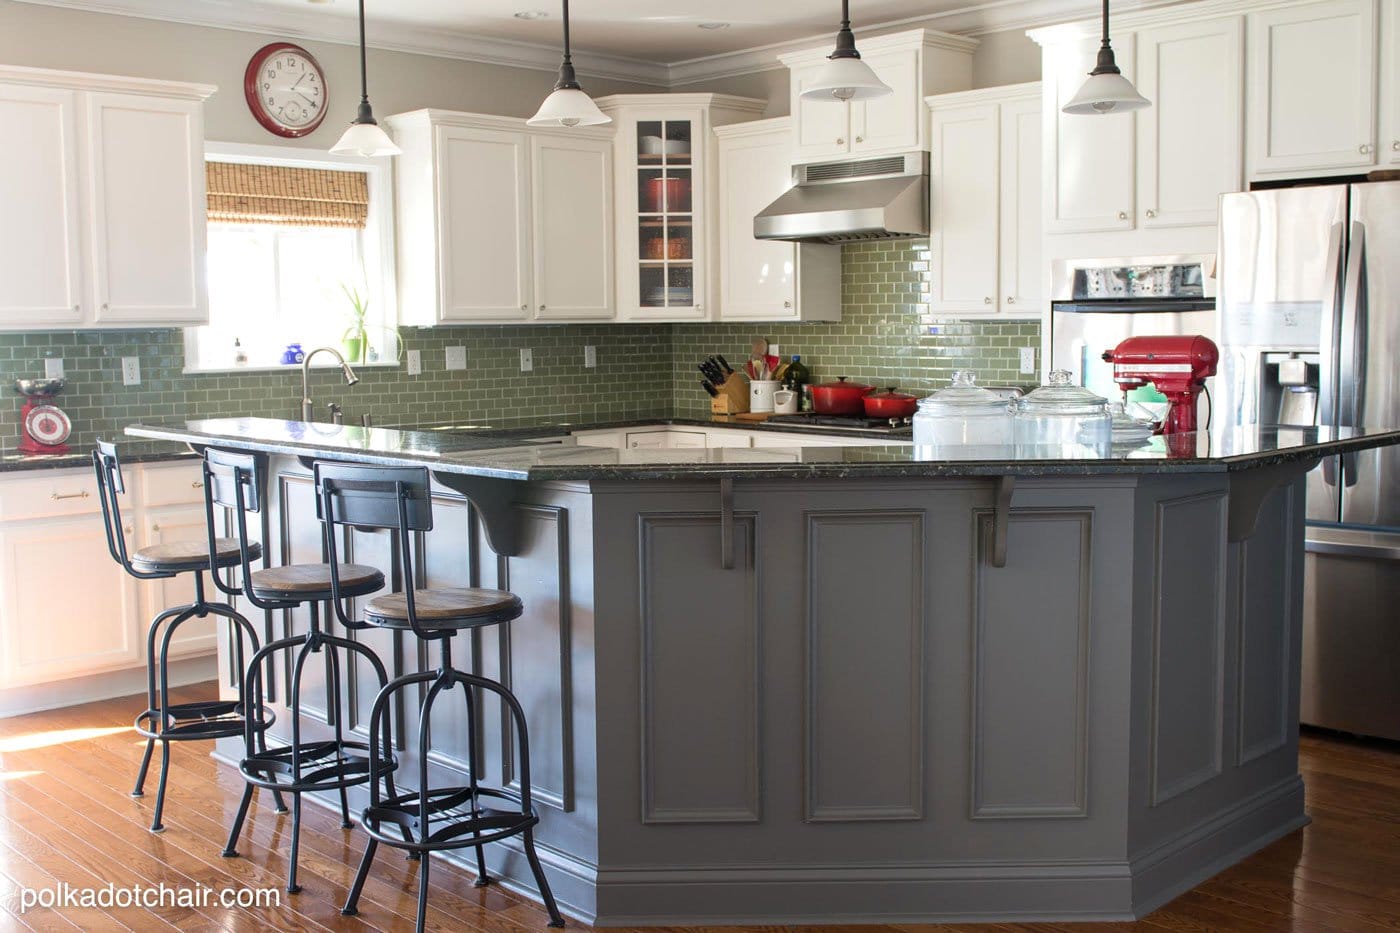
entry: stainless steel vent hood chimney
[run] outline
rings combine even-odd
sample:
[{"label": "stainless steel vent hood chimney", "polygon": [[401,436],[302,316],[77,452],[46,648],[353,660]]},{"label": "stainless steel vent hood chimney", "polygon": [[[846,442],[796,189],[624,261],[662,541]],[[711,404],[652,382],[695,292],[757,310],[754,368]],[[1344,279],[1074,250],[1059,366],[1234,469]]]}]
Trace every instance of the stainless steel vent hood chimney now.
[{"label": "stainless steel vent hood chimney", "polygon": [[924,237],[929,235],[929,153],[913,152],[900,155],[794,166],[794,186],[756,216],[754,222],[755,238],[807,242],[838,243],[875,239]]}]

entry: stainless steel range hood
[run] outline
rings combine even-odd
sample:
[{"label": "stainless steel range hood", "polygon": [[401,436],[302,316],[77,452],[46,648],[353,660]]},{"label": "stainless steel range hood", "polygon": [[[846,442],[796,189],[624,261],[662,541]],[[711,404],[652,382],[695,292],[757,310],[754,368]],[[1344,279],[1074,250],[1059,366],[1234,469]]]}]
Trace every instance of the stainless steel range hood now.
[{"label": "stainless steel range hood", "polygon": [[873,239],[925,237],[929,235],[929,153],[913,152],[901,155],[795,166],[793,170],[795,185],[754,218],[755,238],[806,242],[839,243]]}]

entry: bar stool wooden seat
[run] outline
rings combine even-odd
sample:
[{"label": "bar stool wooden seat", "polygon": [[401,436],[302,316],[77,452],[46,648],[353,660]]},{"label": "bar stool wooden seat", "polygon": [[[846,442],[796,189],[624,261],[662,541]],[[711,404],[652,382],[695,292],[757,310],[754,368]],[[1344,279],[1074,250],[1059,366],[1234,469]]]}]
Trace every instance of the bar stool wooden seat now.
[{"label": "bar stool wooden seat", "polygon": [[[234,631],[235,656],[241,658],[246,648],[256,653],[260,643],[250,622],[227,603],[210,601],[206,595],[204,575],[206,571],[218,582],[220,572],[235,567],[242,558],[235,540],[214,537],[211,524],[209,542],[183,542],[128,549],[120,505],[125,486],[116,445],[99,440],[92,456],[110,555],[133,577],[142,580],[170,579],[181,573],[194,573],[194,602],[165,609],[148,626],[146,654],[148,705],[135,719],[134,728],[147,742],[131,797],[143,798],[145,781],[156,741],[162,745],[162,760],[151,832],[164,832],[163,816],[170,755],[170,741],[206,741],[249,734],[259,743],[276,716],[261,704],[260,694],[246,694],[241,686],[237,698],[171,704],[167,663],[170,643],[177,629],[189,620],[214,616],[226,619]],[[277,809],[286,811],[280,796],[276,797]]]},{"label": "bar stool wooden seat", "polygon": [[[528,734],[523,708],[501,683],[453,667],[450,640],[461,631],[513,621],[523,613],[522,601],[512,593],[489,589],[442,587],[377,596],[364,604],[365,619],[377,626],[410,631],[421,640],[440,642],[441,666],[436,670],[403,675],[386,684],[376,698],[369,717],[370,748],[379,747],[381,731],[387,736],[390,705],[400,692],[423,692],[417,725],[417,791],[397,793],[390,774],[376,757],[370,758],[370,801],[360,819],[370,839],[342,912],[352,916],[380,843],[403,849],[420,860],[416,931],[423,931],[429,890],[429,866],[431,853],[474,847],[480,886],[489,883],[483,848],[486,844],[518,835],[553,927],[564,925],[536,852],[532,831],[540,820],[532,805]],[[432,529],[432,499],[427,469],[412,467],[367,467],[319,462],[313,467],[320,515],[329,530],[342,526],[393,531],[400,578],[412,583],[421,564],[421,534]],[[460,686],[466,709],[467,783],[434,787],[429,783],[430,725],[434,703]],[[514,733],[516,791],[484,786],[480,783],[476,706],[481,692],[498,698]],[[335,534],[327,533],[331,561],[335,560]],[[341,584],[337,580],[334,604],[341,613]]]},{"label": "bar stool wooden seat", "polygon": [[[346,790],[369,781],[372,744],[346,738],[344,705],[341,688],[342,666],[361,658],[374,672],[381,689],[388,679],[385,667],[375,653],[361,643],[325,632],[321,623],[321,605],[334,597],[341,599],[364,597],[383,588],[386,579],[376,568],[340,563],[296,564],[253,570],[252,561],[257,548],[248,536],[248,516],[260,514],[264,506],[266,456],[208,448],[204,456],[206,507],[212,516],[215,506],[231,509],[235,520],[244,595],[252,605],[271,612],[307,606],[311,619],[306,633],[274,640],[255,652],[244,668],[244,691],[260,696],[266,663],[281,651],[288,654],[289,679],[285,689],[290,712],[289,741],[267,745],[246,729],[244,756],[239,765],[246,786],[223,856],[237,857],[236,847],[253,793],[259,787],[293,795],[293,821],[286,891],[299,893],[297,878],[303,794],[318,792],[339,792],[343,828],[351,828]],[[308,724],[303,722],[303,674],[312,655],[323,655],[327,673],[324,710],[329,735],[314,738],[304,734]],[[380,769],[391,772],[397,765],[385,730]]]}]

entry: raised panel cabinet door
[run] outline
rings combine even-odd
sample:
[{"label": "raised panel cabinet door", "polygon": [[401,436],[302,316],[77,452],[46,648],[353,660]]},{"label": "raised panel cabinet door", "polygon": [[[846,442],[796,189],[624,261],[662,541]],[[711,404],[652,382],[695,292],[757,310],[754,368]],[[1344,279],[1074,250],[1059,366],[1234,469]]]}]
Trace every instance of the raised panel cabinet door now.
[{"label": "raised panel cabinet door", "polygon": [[206,273],[206,198],[202,104],[198,102],[107,93],[86,93],[89,169],[90,260],[95,322],[121,326],[140,323],[205,324],[208,320]]},{"label": "raised panel cabinet door", "polygon": [[[205,511],[202,505],[144,510],[136,524],[140,528],[139,545],[144,546],[190,542],[204,545],[207,540]],[[192,603],[194,598],[194,573],[181,573],[172,578],[142,582],[141,630],[144,636],[145,625],[159,613],[167,609]],[[216,647],[216,629],[215,616],[202,619],[189,619],[177,628],[170,644],[170,657],[178,657],[213,652]],[[206,596],[212,600],[219,599],[212,583],[205,574]]]},{"label": "raised panel cabinet door", "polygon": [[0,85],[0,122],[19,144],[7,147],[0,161],[0,250],[0,325],[72,325],[81,318],[81,238],[79,224],[79,184],[76,92],[62,89]]},{"label": "raised panel cabinet door", "polygon": [[436,151],[439,270],[441,285],[439,320],[445,322],[508,320],[522,321],[530,318],[531,237],[529,137],[524,133],[460,127],[438,127],[436,133]]},{"label": "raised panel cabinet door", "polygon": [[4,680],[7,686],[41,683],[97,672],[139,666],[144,657],[144,627],[137,623],[134,583],[110,556],[101,516],[93,514],[0,525],[0,643],[3,647]]},{"label": "raised panel cabinet door", "polygon": [[1041,100],[1036,98],[1005,102],[1000,106],[1000,280],[999,299],[1000,311],[1005,314],[1036,316],[1040,315],[1042,235],[1042,145]]},{"label": "raised panel cabinet door", "polygon": [[[1043,51],[1043,124],[1045,147],[1045,232],[1051,234],[1122,231],[1134,228],[1134,130],[1136,114],[1090,115],[1065,115],[1061,109],[1078,91],[1094,66],[1099,39],[1085,39],[1054,44]],[[1133,35],[1120,34],[1113,41],[1117,62],[1124,75],[1133,78]]]},{"label": "raised panel cabinet door", "polygon": [[1249,107],[1247,111],[1250,173],[1286,172],[1360,167],[1376,164],[1377,61],[1376,0],[1328,0],[1316,3],[1258,12],[1249,15]]},{"label": "raised panel cabinet door", "polygon": [[1138,146],[1138,225],[1144,227],[1216,224],[1220,195],[1241,189],[1243,148],[1241,112],[1243,88],[1242,21],[1239,16],[1142,30],[1137,35],[1138,89],[1153,105],[1137,114]]},{"label": "raised panel cabinet door", "polygon": [[720,268],[721,296],[719,318],[768,320],[799,319],[795,281],[796,247],[790,242],[754,239],[754,217],[792,185],[790,137],[786,129],[760,135],[720,139],[718,149]]},{"label": "raised panel cabinet door", "polygon": [[531,139],[533,224],[534,316],[538,319],[602,319],[614,316],[614,214],[612,141],[608,139],[583,139],[548,136]]},{"label": "raised panel cabinet door", "polygon": [[811,162],[843,157],[851,151],[850,133],[852,126],[851,104],[832,100],[804,100],[799,94],[812,83],[821,65],[812,65],[792,70],[790,78],[792,85],[792,113],[796,115],[795,132],[796,153],[795,160],[799,162]]},{"label": "raised panel cabinet door", "polygon": [[922,135],[923,106],[920,94],[922,84],[919,74],[920,52],[914,48],[872,54],[863,59],[894,92],[883,97],[851,103],[851,152],[858,155],[898,152],[919,148]]},{"label": "raised panel cabinet door", "polygon": [[996,103],[934,112],[931,119],[932,164],[930,181],[931,257],[934,275],[932,309],[944,313],[993,313],[997,312],[999,211],[999,111]]}]

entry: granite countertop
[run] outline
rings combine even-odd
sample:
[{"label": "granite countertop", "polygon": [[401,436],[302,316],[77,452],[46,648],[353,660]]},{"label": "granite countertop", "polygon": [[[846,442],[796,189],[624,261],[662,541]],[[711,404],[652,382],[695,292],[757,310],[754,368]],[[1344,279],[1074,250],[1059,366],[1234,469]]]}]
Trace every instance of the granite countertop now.
[{"label": "granite countertop", "polygon": [[[34,455],[22,453],[13,448],[0,449],[0,472],[10,472],[51,469],[92,468],[92,449],[76,448],[65,454]],[[193,458],[197,455],[183,442],[155,440],[141,441],[124,439],[118,448],[123,465],[147,462],[155,462]]]},{"label": "granite countertop", "polygon": [[[1089,451],[1074,459],[1026,457],[1006,448],[990,448],[959,460],[940,457],[915,445],[796,448],[644,449],[619,450],[568,445],[561,442],[568,429],[581,430],[598,425],[574,425],[564,428],[411,431],[254,418],[232,418],[130,426],[126,433],[137,437],[320,458],[386,464],[420,464],[441,472],[530,481],[679,479],[727,476],[738,478],[805,478],[1088,475],[1178,472],[1216,473],[1238,471],[1400,443],[1400,429],[1259,428],[1176,436],[1170,451],[1161,437],[1138,447],[1102,456]],[[672,424],[654,419],[631,424]]]},{"label": "granite countertop", "polygon": [[474,436],[496,438],[565,436],[573,432],[635,428],[689,427],[739,429],[761,432],[861,438],[880,437],[909,441],[913,431],[906,427],[902,434],[869,429],[806,425],[789,421],[773,423],[729,416],[694,417],[684,416],[632,416],[600,417],[588,420],[565,420],[553,417],[503,420],[495,423],[477,422],[436,422],[387,426],[393,430],[441,433],[466,433]]}]

